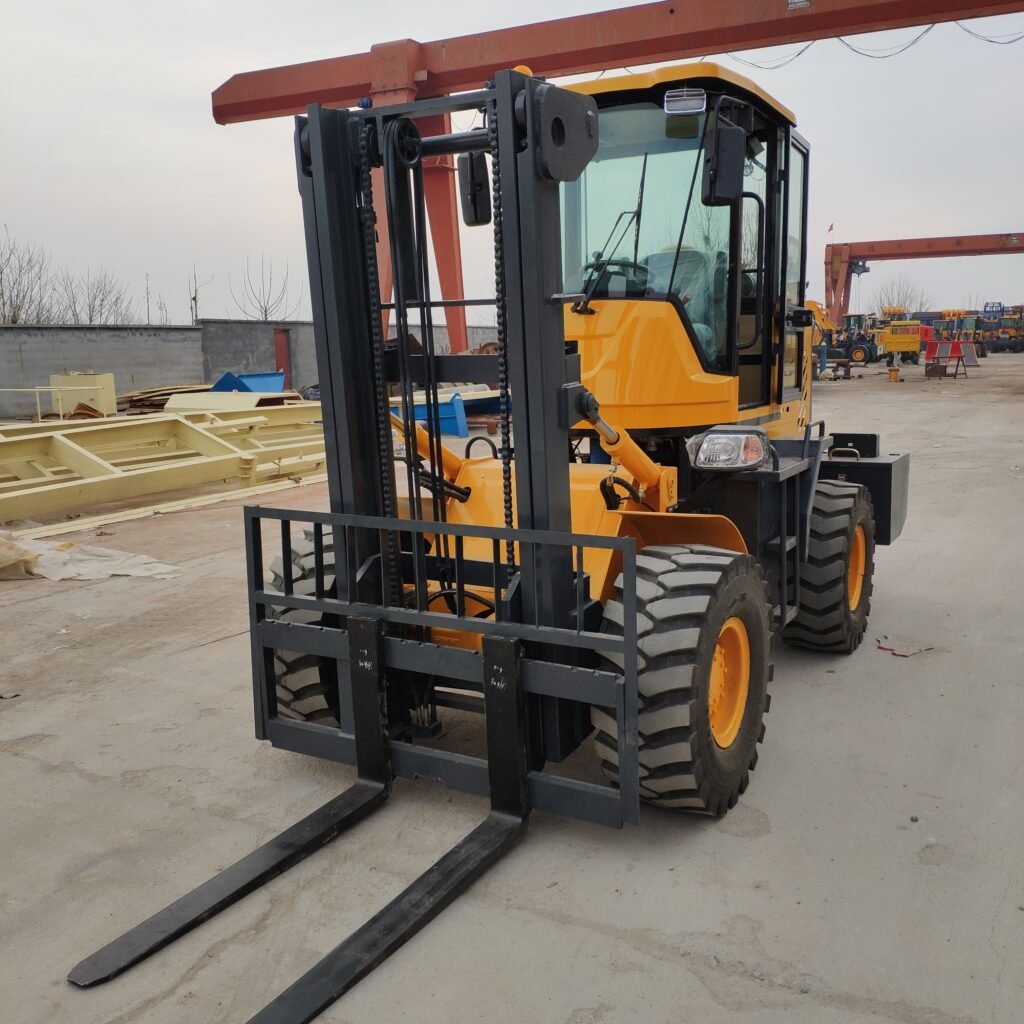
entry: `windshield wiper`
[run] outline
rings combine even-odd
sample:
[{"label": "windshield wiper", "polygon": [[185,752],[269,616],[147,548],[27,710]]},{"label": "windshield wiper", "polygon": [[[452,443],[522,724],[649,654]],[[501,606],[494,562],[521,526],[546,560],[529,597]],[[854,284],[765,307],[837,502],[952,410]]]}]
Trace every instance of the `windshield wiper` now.
[{"label": "windshield wiper", "polygon": [[708,118],[705,117],[698,146],[686,204],[683,216],[668,284],[665,295],[671,295],[680,254],[691,207],[699,169],[701,165],[700,154],[704,147],[707,132]]},{"label": "windshield wiper", "polygon": [[636,210],[620,212],[615,221],[603,248],[595,252],[593,258],[587,265],[588,275],[584,283],[581,297],[573,303],[572,309],[573,313],[586,314],[592,312],[589,307],[589,303],[599,282],[603,270],[613,258],[604,255],[623,217],[629,217],[618,240],[612,248],[611,253],[615,251],[628,230],[630,225],[637,214]]},{"label": "windshield wiper", "polygon": [[648,153],[645,151],[643,158],[642,168],[635,215],[634,256],[633,261],[635,265],[638,261],[638,254],[645,183],[648,158]]},{"label": "windshield wiper", "polygon": [[581,297],[574,302],[571,308],[575,314],[591,314],[589,305],[600,279],[602,270],[613,260],[613,256],[605,257],[604,253],[609,251],[608,247],[623,217],[629,217],[615,245],[610,250],[612,254],[617,250],[628,230],[631,223],[636,222],[633,264],[637,263],[640,223],[645,183],[648,154],[645,150],[638,193],[637,206],[631,211],[627,210],[620,212],[615,221],[603,248],[594,253],[593,259],[588,265],[590,269],[588,276],[585,280]]}]

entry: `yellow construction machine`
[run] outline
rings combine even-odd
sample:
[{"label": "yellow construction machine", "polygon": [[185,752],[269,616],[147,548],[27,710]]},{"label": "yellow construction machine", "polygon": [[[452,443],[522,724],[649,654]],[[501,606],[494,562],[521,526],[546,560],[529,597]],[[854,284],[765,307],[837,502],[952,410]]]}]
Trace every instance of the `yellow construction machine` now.
[{"label": "yellow construction machine", "polygon": [[887,306],[882,308],[880,317],[873,332],[873,340],[885,354],[890,366],[897,361],[919,362],[922,346],[933,339],[933,329],[919,320],[908,319],[906,307],[900,306]]},{"label": "yellow construction machine", "polygon": [[[812,316],[805,299],[809,151],[790,112],[750,81],[712,64],[698,63],[559,88],[516,68],[473,93],[354,110],[313,107],[296,123],[295,152],[305,223],[328,468],[330,511],[246,510],[256,735],[280,748],[357,766],[358,780],[329,804],[75,968],[70,979],[84,986],[112,977],[300,860],[385,801],[395,776],[432,778],[491,800],[490,814],[469,836],[259,1014],[260,1021],[308,1022],[432,918],[522,837],[532,808],[614,826],[638,822],[640,802],[712,816],[725,814],[746,790],[763,735],[776,638],[832,656],[855,651],[864,636],[874,583],[875,548],[898,537],[907,511],[908,461],[871,433],[829,433],[810,407]],[[464,221],[481,235],[473,256],[494,252],[494,291],[480,298],[435,298],[423,171],[455,156]],[[439,383],[498,381],[499,438],[459,454],[442,443]],[[434,324],[454,304],[495,315],[497,355],[448,355]],[[454,742],[447,728],[482,713],[486,755]],[[605,776],[601,783],[564,763],[589,738]],[[437,134],[452,113],[483,114],[482,130]],[[382,289],[377,242],[390,256],[395,293]]]}]

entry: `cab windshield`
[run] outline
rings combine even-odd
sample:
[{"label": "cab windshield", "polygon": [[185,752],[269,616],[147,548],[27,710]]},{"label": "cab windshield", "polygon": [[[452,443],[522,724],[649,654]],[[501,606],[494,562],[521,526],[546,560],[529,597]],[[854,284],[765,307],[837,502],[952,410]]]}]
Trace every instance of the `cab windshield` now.
[{"label": "cab windshield", "polygon": [[706,115],[670,116],[654,103],[638,103],[601,110],[599,150],[578,181],[563,185],[563,271],[566,291],[590,294],[592,298],[658,299],[675,303],[710,369],[725,369],[727,362],[727,285],[729,265],[730,208],[708,207],[701,202]]}]

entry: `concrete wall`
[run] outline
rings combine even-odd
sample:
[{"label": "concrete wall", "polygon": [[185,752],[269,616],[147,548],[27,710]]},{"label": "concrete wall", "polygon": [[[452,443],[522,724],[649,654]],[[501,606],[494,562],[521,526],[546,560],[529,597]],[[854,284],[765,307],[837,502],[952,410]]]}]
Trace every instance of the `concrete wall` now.
[{"label": "concrete wall", "polygon": [[258,321],[201,319],[204,379],[214,383],[224,372],[247,373],[272,372],[281,368],[276,365],[274,342],[274,331],[280,328],[288,330],[292,377],[292,386],[298,390],[317,381],[312,322],[303,321]]},{"label": "concrete wall", "polygon": [[[201,319],[205,380],[213,382],[225,372],[270,372],[281,367],[275,366],[274,331],[279,328],[288,329],[292,380],[292,386],[297,390],[320,381],[316,361],[313,323],[308,321],[287,321],[265,322]],[[470,349],[497,340],[496,327],[470,325],[467,332]],[[435,328],[435,344],[439,353],[449,352],[450,346],[446,327],[438,324]],[[422,332],[415,325],[411,330],[421,339]]]},{"label": "concrete wall", "polygon": [[[34,326],[0,326],[0,388],[40,387],[49,385],[50,374],[78,371],[113,372],[119,394],[147,386],[203,382],[202,330],[193,327],[93,326],[40,327]],[[0,392],[0,418],[35,414],[35,397],[30,394],[23,395]],[[43,410],[51,408],[48,396],[44,396]]]},{"label": "concrete wall", "polygon": [[[0,326],[0,388],[48,386],[50,374],[78,371],[114,372],[118,394],[146,387],[216,381],[224,372],[271,372],[277,369],[274,342],[275,328],[288,329],[293,388],[300,389],[319,380],[312,323],[307,321],[268,322],[204,319],[195,327],[121,326]],[[34,414],[34,396],[0,393],[0,419]],[[497,338],[495,327],[468,327],[470,349]],[[435,330],[435,342],[439,353],[450,350],[446,328],[439,325]]]}]

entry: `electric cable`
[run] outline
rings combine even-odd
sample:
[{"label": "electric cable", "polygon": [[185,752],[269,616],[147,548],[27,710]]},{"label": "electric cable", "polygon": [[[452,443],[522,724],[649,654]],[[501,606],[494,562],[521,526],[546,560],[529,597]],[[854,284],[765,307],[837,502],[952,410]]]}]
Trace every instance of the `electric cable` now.
[{"label": "electric cable", "polygon": [[902,54],[916,45],[927,35],[932,31],[936,25],[932,24],[927,26],[916,36],[904,44],[892,49],[890,53],[879,50],[873,51],[855,46],[842,37],[836,37],[841,44],[856,54],[872,59],[887,59]]},{"label": "electric cable", "polygon": [[1007,33],[994,36],[990,36],[978,32],[969,28],[961,22],[955,22],[957,27],[967,34],[978,40],[995,45],[1011,45],[1024,39],[1024,32],[1014,33]]},{"label": "electric cable", "polygon": [[[887,59],[903,54],[916,45],[936,27],[935,23],[926,26],[912,40],[886,47],[869,47],[854,44],[844,37],[840,36],[833,37],[842,45],[855,54],[871,59]],[[817,40],[811,40],[798,50],[785,56],[761,62],[738,56],[735,52],[728,52],[724,55],[742,65],[759,70],[768,71],[778,70],[791,64],[809,50]],[[1024,40],[1024,31],[990,35],[973,30],[959,20],[953,23],[965,33],[978,40],[989,44],[1003,46],[1012,45]]]},{"label": "electric cable", "polygon": [[762,64],[758,62],[742,58],[731,52],[725,54],[737,62],[744,65],[762,70],[778,70],[792,63],[810,49],[817,40],[811,40],[795,52],[782,58],[779,58],[768,64]]}]

